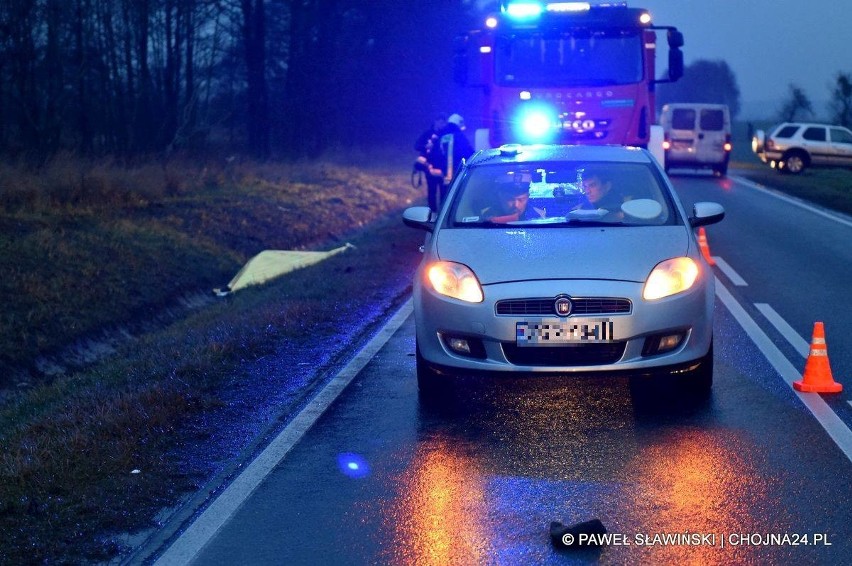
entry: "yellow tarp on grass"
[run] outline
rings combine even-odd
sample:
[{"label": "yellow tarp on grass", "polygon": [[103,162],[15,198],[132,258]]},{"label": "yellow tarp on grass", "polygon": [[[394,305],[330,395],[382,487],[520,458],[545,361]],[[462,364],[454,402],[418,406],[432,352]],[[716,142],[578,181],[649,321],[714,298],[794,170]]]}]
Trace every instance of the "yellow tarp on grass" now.
[{"label": "yellow tarp on grass", "polygon": [[302,251],[266,250],[251,258],[246,264],[235,276],[226,287],[214,289],[216,295],[223,296],[240,289],[253,285],[262,283],[292,271],[312,265],[355,246],[348,243],[343,246],[327,251]]}]

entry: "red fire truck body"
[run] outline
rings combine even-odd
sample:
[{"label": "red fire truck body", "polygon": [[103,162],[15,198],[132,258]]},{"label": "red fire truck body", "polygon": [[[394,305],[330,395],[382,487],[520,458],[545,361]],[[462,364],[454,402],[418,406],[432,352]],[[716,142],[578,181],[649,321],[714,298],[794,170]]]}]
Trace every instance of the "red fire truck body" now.
[{"label": "red fire truck body", "polygon": [[[510,143],[619,144],[648,147],[655,118],[654,90],[657,83],[677,80],[683,72],[682,34],[672,27],[653,26],[648,12],[644,9],[627,7],[625,3],[592,4],[587,2],[542,2],[531,0],[501,1],[500,12],[487,16],[484,27],[457,38],[455,76],[458,83],[482,88],[482,112],[475,138],[476,149]],[[656,37],[659,30],[666,30],[669,56],[668,77],[658,80],[655,75]]]}]

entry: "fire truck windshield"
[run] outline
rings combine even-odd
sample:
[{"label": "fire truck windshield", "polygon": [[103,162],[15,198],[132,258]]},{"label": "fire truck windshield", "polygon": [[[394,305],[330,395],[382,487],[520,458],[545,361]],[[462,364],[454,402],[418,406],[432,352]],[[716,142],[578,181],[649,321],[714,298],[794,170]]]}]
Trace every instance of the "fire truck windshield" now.
[{"label": "fire truck windshield", "polygon": [[632,30],[619,31],[608,30],[599,32],[562,33],[559,37],[543,36],[539,33],[506,35],[498,37],[495,55],[495,81],[502,86],[533,87],[563,87],[617,85],[637,83],[643,79],[643,46],[641,32]]}]

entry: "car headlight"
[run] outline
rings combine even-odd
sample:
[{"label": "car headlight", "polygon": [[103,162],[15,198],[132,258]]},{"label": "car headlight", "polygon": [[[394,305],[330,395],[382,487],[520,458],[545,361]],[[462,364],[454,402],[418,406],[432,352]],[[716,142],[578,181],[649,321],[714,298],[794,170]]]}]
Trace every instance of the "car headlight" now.
[{"label": "car headlight", "polygon": [[484,298],[481,287],[475,275],[471,269],[464,265],[452,262],[440,261],[429,266],[427,270],[427,277],[432,287],[437,293],[464,301],[475,303],[482,302]]},{"label": "car headlight", "polygon": [[685,291],[692,287],[699,274],[699,268],[695,261],[687,257],[678,257],[661,262],[653,269],[646,281],[643,292],[643,299],[648,300],[659,299]]}]

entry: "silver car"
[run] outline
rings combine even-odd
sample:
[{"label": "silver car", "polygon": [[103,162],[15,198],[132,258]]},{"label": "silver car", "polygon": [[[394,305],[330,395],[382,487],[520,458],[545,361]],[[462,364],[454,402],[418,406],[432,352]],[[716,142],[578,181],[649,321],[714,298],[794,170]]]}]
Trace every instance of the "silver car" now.
[{"label": "silver car", "polygon": [[752,139],[752,149],[762,161],[782,173],[799,174],[809,167],[852,167],[852,131],[844,127],[813,123],[782,123],[774,128],[769,135],[758,129]]},{"label": "silver car", "polygon": [[693,229],[722,220],[725,210],[716,203],[698,202],[688,216],[663,171],[647,150],[617,146],[509,146],[478,152],[462,167],[450,188],[446,204],[436,216],[428,207],[411,207],[402,213],[405,224],[429,231],[413,288],[416,340],[417,377],[421,395],[435,395],[459,375],[510,373],[607,374],[620,373],[682,376],[688,389],[706,393],[712,386],[714,277],[698,246]]}]

